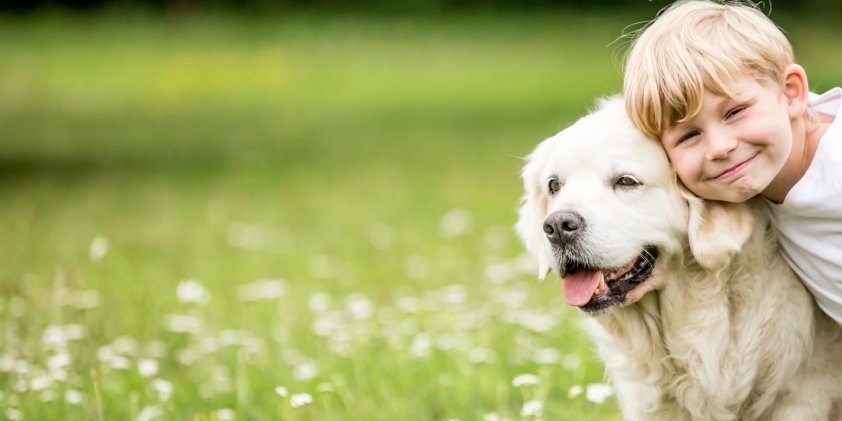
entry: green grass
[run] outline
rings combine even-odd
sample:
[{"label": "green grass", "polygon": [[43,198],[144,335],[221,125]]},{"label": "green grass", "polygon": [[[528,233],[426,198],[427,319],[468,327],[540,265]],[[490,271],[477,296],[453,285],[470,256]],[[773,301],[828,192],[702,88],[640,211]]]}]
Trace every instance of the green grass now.
[{"label": "green grass", "polygon": [[[467,15],[444,17],[261,17],[106,15],[95,17],[45,16],[0,22],[0,401],[3,416],[30,419],[127,419],[157,411],[165,419],[220,420],[220,408],[233,409],[237,419],[478,420],[489,414],[516,420],[526,400],[541,400],[545,419],[620,419],[614,401],[599,404],[567,393],[574,386],[603,382],[603,369],[579,327],[580,315],[565,306],[558,281],[536,282],[511,229],[520,193],[520,156],[587,110],[593,98],[620,88],[619,53],[611,43],[635,17],[558,14],[546,15]],[[842,64],[829,41],[841,36],[824,25],[787,27],[815,86],[837,86]],[[261,279],[282,279],[283,296],[259,302],[242,302],[238,288]],[[198,279],[210,300],[203,304],[179,301],[176,290],[184,279]],[[313,403],[296,409],[274,391],[277,386],[313,396]],[[66,325],[83,327],[80,338],[49,343],[46,333]],[[193,332],[173,332],[172,315],[190,316],[202,324]],[[523,372],[539,376],[538,386],[513,387],[512,379]],[[107,252],[101,260],[90,258],[96,237],[107,240]],[[146,378],[138,369],[138,361],[157,361],[158,371]],[[158,379],[171,383],[172,395],[163,397],[154,388]],[[453,219],[458,235],[442,235],[443,221]],[[68,403],[67,390],[81,392],[81,403]],[[96,295],[93,302],[78,301],[82,292]]]}]

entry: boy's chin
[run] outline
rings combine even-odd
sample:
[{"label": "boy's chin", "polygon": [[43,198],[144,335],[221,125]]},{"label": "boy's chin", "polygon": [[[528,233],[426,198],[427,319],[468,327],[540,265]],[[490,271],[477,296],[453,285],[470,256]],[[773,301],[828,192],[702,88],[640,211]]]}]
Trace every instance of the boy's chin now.
[{"label": "boy's chin", "polygon": [[692,192],[703,199],[735,203],[745,202],[763,193],[764,189],[756,184],[744,177],[734,182],[725,188],[721,187],[716,189],[688,189]]}]

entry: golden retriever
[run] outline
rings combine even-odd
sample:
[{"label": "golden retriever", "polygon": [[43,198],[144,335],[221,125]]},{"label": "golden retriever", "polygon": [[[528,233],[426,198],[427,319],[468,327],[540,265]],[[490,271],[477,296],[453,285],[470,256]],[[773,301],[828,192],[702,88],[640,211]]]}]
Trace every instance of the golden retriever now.
[{"label": "golden retriever", "polygon": [[702,201],[681,187],[658,143],[635,129],[627,119],[621,98],[602,100],[596,110],[542,143],[529,155],[522,173],[525,192],[516,228],[528,251],[537,258],[542,279],[552,268],[563,279],[564,299],[587,315],[585,329],[597,344],[626,420],[780,420],[795,421],[839,419],[842,394],[842,328],[817,309],[808,293],[779,255],[762,203],[734,204]]}]

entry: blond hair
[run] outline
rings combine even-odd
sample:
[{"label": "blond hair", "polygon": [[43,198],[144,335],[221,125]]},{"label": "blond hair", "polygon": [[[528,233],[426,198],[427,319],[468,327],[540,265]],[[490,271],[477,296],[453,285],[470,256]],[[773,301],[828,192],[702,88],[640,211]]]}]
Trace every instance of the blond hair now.
[{"label": "blond hair", "polygon": [[703,0],[677,1],[664,10],[638,34],[631,47],[625,64],[624,91],[627,112],[634,125],[650,136],[659,137],[663,130],[677,123],[693,118],[700,109],[704,89],[736,100],[742,94],[731,89],[735,80],[742,77],[749,77],[769,86],[782,86],[784,69],[794,61],[792,47],[783,32],[765,15],[752,4],[744,2],[719,2]]}]

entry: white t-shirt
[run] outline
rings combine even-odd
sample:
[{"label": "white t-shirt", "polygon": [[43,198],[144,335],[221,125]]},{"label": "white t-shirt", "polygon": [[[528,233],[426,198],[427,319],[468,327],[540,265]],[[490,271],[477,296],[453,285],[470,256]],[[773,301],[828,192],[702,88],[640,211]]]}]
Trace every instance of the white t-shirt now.
[{"label": "white t-shirt", "polygon": [[842,325],[842,118],[838,118],[842,99],[842,88],[837,87],[819,96],[811,96],[811,102],[817,112],[836,116],[820,140],[814,157],[805,174],[787,194],[783,203],[778,205],[768,201],[773,224],[777,230],[780,248],[785,259],[810,291],[821,309]]}]

